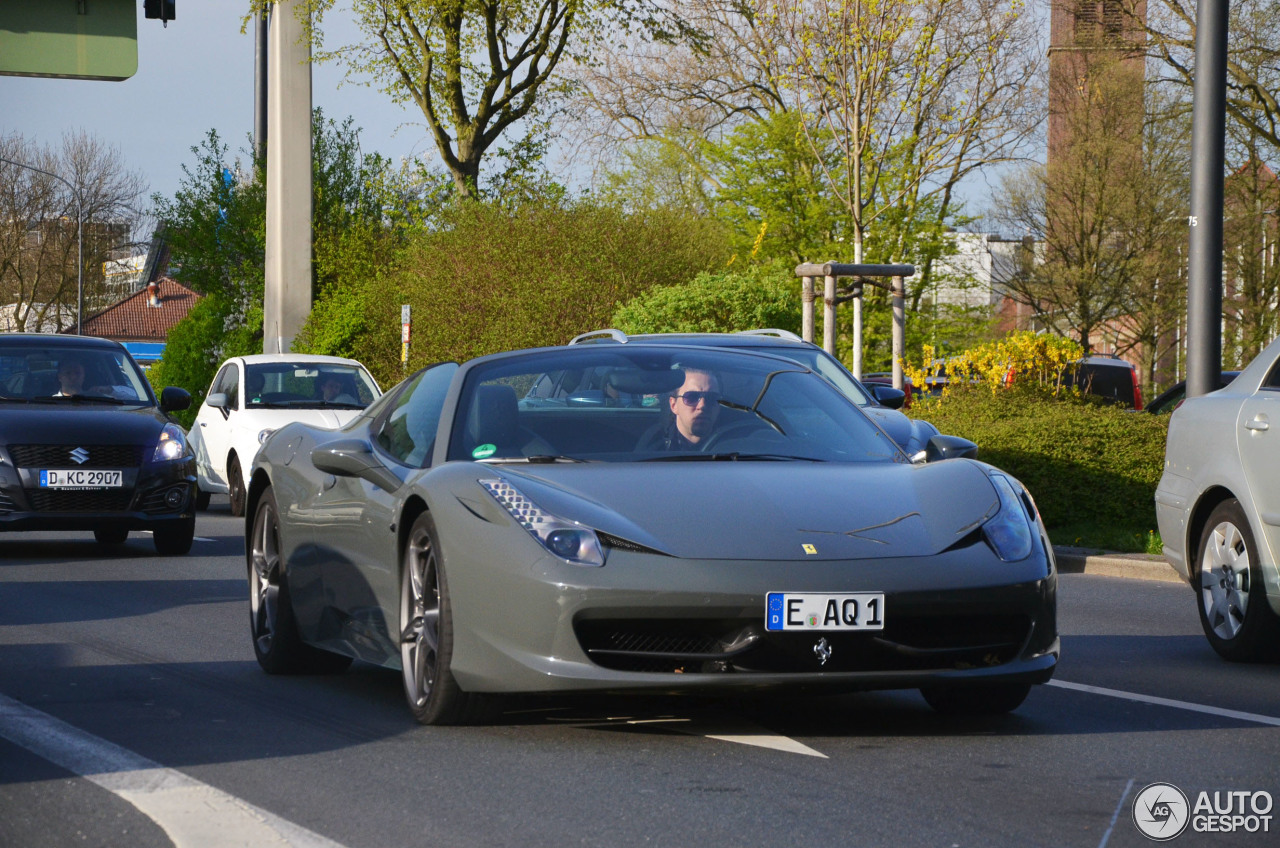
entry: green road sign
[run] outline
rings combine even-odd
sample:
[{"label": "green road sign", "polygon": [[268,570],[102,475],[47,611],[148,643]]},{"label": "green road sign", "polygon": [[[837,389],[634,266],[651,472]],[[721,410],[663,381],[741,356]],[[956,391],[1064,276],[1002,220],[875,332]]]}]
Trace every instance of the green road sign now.
[{"label": "green road sign", "polygon": [[135,75],[138,65],[137,42],[137,0],[61,0],[57,2],[16,2],[0,1],[0,74],[28,76],[115,80],[123,80]]}]

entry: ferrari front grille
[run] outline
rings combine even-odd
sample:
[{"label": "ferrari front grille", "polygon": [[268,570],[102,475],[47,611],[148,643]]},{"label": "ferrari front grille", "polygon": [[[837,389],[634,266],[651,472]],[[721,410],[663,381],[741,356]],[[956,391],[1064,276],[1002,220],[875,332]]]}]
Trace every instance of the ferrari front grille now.
[{"label": "ferrari front grille", "polygon": [[[590,620],[576,622],[575,629],[580,645],[592,661],[605,668],[634,672],[700,673],[779,673],[909,671],[968,669],[1001,665],[1016,659],[1030,635],[1032,624],[1029,615],[902,615],[888,623],[883,631],[764,632],[763,620],[690,619]],[[821,662],[813,647],[818,637],[824,637],[831,650],[826,662]]]}]

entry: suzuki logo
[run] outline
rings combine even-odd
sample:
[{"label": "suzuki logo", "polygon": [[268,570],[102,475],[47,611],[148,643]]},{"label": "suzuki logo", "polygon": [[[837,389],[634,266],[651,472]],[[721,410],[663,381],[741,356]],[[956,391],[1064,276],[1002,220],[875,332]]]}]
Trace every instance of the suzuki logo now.
[{"label": "suzuki logo", "polygon": [[89,458],[89,452],[80,446],[70,452],[70,457],[79,464],[84,464]]}]

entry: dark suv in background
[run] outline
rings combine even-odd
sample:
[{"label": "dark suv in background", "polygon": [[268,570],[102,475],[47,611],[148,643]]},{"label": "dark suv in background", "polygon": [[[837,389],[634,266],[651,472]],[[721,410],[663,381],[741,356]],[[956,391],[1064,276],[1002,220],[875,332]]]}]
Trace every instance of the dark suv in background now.
[{"label": "dark suv in background", "polygon": [[861,383],[834,357],[821,348],[788,331],[773,329],[753,330],[734,333],[675,333],[627,335],[616,329],[605,329],[582,334],[571,340],[568,344],[637,342],[760,350],[795,361],[814,371],[836,387],[885,431],[913,461],[922,461],[930,438],[940,433],[930,422],[910,418],[898,410],[905,398],[905,392],[885,385],[868,386]]}]

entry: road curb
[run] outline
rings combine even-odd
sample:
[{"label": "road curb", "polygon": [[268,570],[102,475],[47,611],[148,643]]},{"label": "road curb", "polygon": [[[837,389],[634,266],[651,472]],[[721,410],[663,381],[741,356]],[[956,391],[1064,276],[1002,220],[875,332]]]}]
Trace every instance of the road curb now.
[{"label": "road curb", "polygon": [[1128,554],[1055,546],[1054,552],[1059,572],[1073,574],[1080,573],[1175,583],[1186,583],[1181,575],[1161,556],[1144,554]]}]

